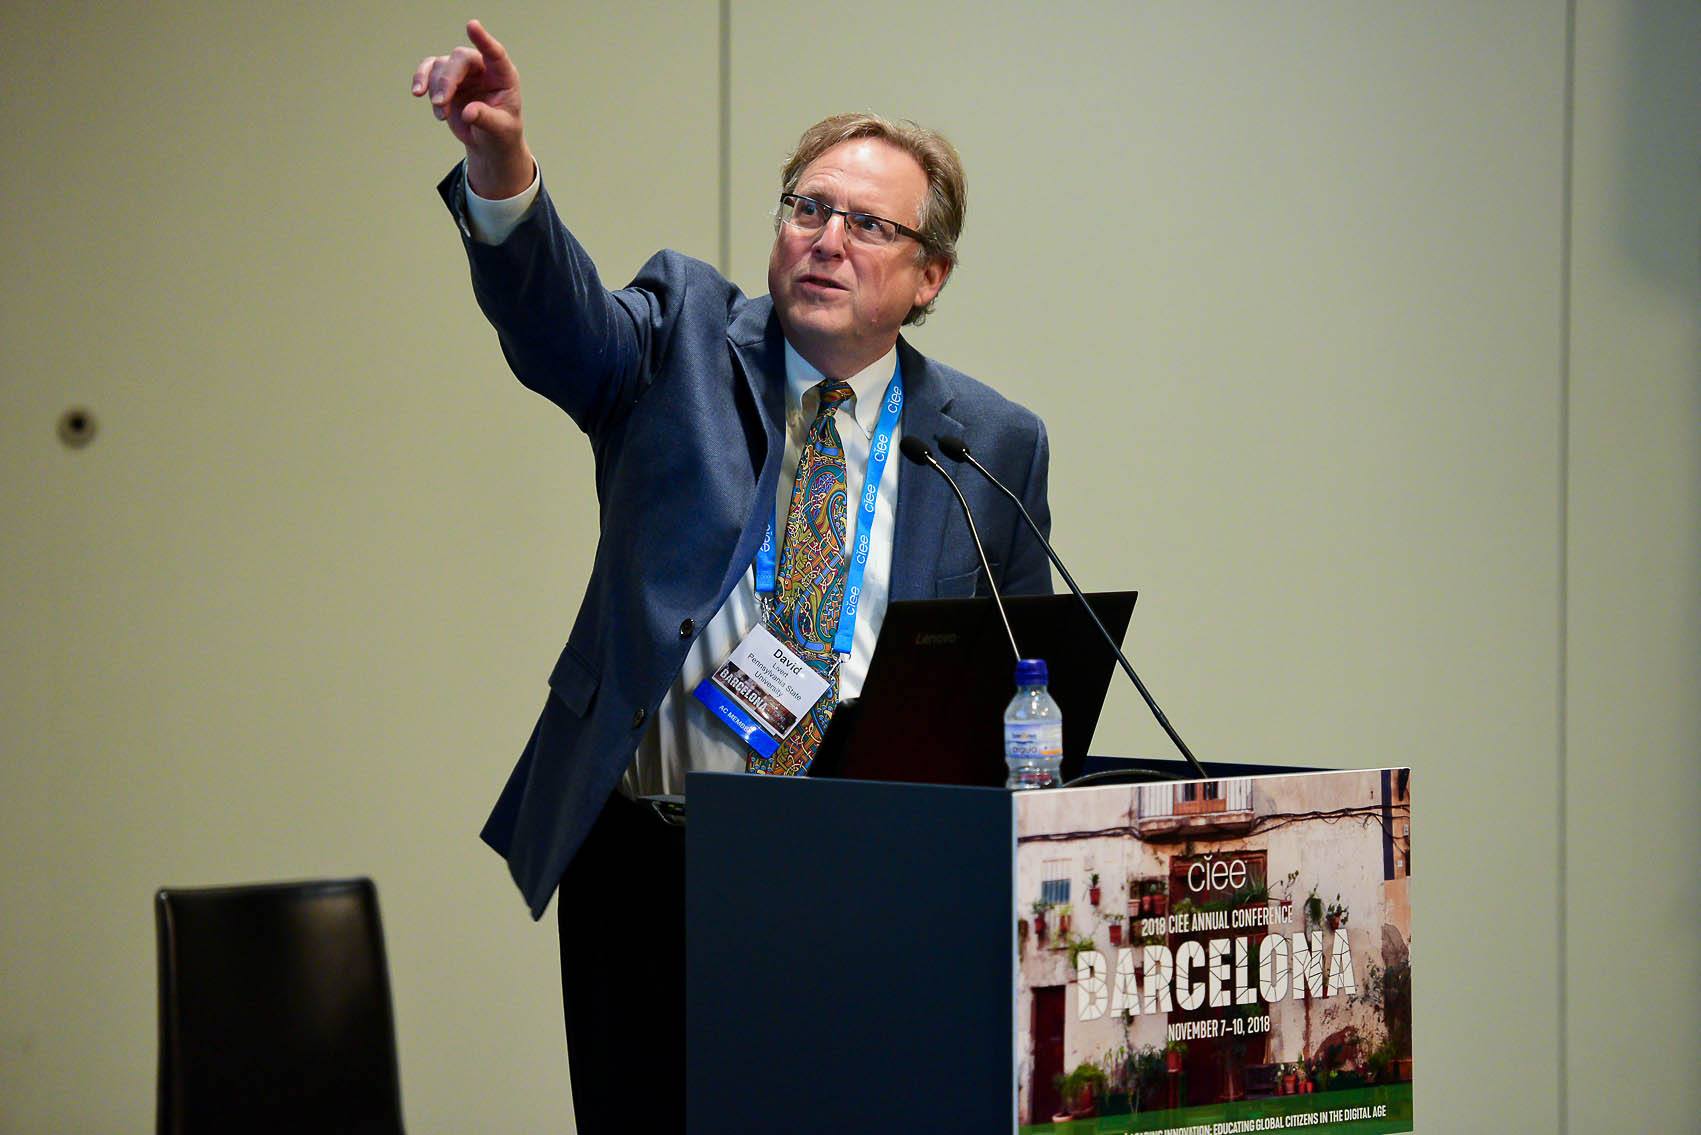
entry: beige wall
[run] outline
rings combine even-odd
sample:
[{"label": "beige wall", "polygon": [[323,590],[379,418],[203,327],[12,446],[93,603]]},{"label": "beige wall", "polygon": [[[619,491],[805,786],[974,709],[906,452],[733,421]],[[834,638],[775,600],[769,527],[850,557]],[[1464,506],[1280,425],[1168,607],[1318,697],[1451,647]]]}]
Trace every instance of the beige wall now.
[{"label": "beige wall", "polygon": [[1566,809],[1563,1003],[1570,1042],[1563,1067],[1573,1132],[1611,1131],[1632,1116],[1667,1131],[1692,1127],[1701,1111],[1701,1084],[1687,1060],[1701,1031],[1701,974],[1695,937],[1696,875],[1687,865],[1701,860],[1701,782],[1695,770],[1701,751],[1701,211],[1701,68],[1701,4],[1582,5],[1578,9],[1567,452],[1567,628],[1564,775]]},{"label": "beige wall", "polygon": [[[5,616],[0,621],[0,855],[0,1132],[131,1132],[151,1126],[155,1051],[154,887],[362,872],[378,880],[388,938],[410,1132],[561,1130],[569,1111],[553,918],[537,927],[477,831],[529,729],[589,569],[595,518],[589,457],[568,419],[514,383],[468,292],[465,258],[433,188],[457,149],[406,91],[419,56],[460,42],[461,6],[199,4],[0,8],[6,233],[0,331],[0,523]],[[622,280],[663,240],[711,257],[716,244],[716,10],[528,4],[485,8],[534,78],[532,132],[592,250]],[[67,453],[53,438],[55,416],[73,401],[91,405],[103,424],[91,448]],[[668,84],[630,84],[636,59],[667,70]]]},{"label": "beige wall", "polygon": [[[1660,1046],[1693,1041],[1701,997],[1691,939],[1701,656],[1701,355],[1694,4],[1578,3],[1516,3],[910,5],[878,0],[798,29],[787,4],[731,0],[726,199],[721,196],[720,14],[713,5],[510,4],[477,12],[513,46],[527,80],[528,121],[555,195],[613,281],[662,243],[713,259],[726,210],[733,276],[759,291],[777,161],[803,124],[842,106],[895,110],[944,127],[965,152],[972,191],[963,269],[916,343],[1041,410],[1052,432],[1055,533],[1085,584],[1143,591],[1130,638],[1143,673],[1203,758],[1415,767],[1418,1116],[1423,1131],[1597,1129],[1627,1111],[1668,1130],[1701,1107],[1701,1087]],[[590,563],[589,459],[565,418],[508,379],[431,186],[455,155],[404,87],[415,58],[454,42],[463,11],[447,7],[185,5],[0,9],[0,187],[7,203],[0,315],[0,586],[0,854],[0,1132],[134,1130],[151,1122],[154,1009],[149,896],[154,886],[358,871],[378,878],[389,932],[410,1130],[548,1130],[568,1111],[552,927],[535,927],[474,833],[530,723]],[[1098,735],[1103,752],[1163,753],[1163,738],[1119,689]],[[94,408],[102,433],[86,451],[61,450],[52,423],[73,402]],[[1628,957],[1645,961],[1650,980],[1620,980]]]}]

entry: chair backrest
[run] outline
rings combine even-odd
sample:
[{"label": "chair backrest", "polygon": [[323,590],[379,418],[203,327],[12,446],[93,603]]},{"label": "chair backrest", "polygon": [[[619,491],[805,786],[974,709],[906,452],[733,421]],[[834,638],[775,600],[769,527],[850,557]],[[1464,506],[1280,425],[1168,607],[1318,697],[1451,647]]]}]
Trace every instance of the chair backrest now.
[{"label": "chair backrest", "polygon": [[159,975],[158,1134],[338,1132],[395,1135],[402,1131],[400,1087],[389,982],[375,886],[365,878],[190,889],[160,889],[155,902]]}]

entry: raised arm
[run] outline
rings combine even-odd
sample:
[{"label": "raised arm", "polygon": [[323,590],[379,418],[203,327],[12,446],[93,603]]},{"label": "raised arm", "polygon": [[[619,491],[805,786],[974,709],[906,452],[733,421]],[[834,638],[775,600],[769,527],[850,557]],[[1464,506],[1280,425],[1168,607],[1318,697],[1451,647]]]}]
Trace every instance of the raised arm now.
[{"label": "raised arm", "polygon": [[459,46],[448,54],[423,58],[413,74],[411,91],[414,96],[428,98],[435,115],[466,148],[468,187],[484,198],[499,199],[516,196],[530,186],[535,174],[535,162],[524,136],[518,71],[504,47],[475,19],[466,24],[470,46]]},{"label": "raised arm", "polygon": [[502,218],[494,229],[489,214],[477,218],[463,188],[487,200],[482,209],[524,193],[537,177],[536,165],[524,136],[518,72],[505,48],[476,19],[466,24],[470,44],[420,61],[412,76],[411,94],[429,100],[434,114],[466,149],[465,178],[458,167],[438,187],[460,224],[476,299],[497,332],[509,365],[521,382],[562,407],[593,439],[619,419],[646,381],[648,352],[654,338],[654,297],[631,287],[616,295],[605,290],[588,255],[563,225],[540,182],[537,196],[525,199],[523,212]]}]

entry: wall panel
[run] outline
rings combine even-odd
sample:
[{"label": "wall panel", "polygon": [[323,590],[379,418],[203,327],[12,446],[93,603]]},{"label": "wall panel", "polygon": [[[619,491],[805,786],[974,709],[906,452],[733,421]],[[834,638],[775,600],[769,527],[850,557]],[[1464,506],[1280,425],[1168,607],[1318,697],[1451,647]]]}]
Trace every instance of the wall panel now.
[{"label": "wall panel", "polygon": [[[560,1130],[569,1108],[553,925],[533,926],[502,865],[475,836],[529,730],[588,571],[596,517],[587,447],[565,417],[514,383],[470,297],[459,241],[432,188],[460,149],[407,92],[413,65],[462,37],[462,6],[176,4],[0,8],[5,255],[0,262],[0,525],[7,553],[0,557],[0,859],[0,1132],[137,1131],[151,1126],[154,1083],[154,887],[362,872],[377,878],[389,937],[409,1128],[415,1132]],[[718,12],[712,7],[498,3],[479,13],[521,63],[532,139],[559,202],[612,279],[622,282],[662,240],[704,256],[717,247]],[[93,446],[69,453],[54,440],[55,416],[73,402],[91,406],[101,423]]]},{"label": "wall panel", "polygon": [[1614,1130],[1628,1120],[1652,1130],[1688,1130],[1701,1112],[1701,1088],[1686,1058],[1701,1030],[1701,979],[1697,968],[1695,863],[1701,856],[1696,758],[1701,751],[1701,343],[1701,182],[1697,140],[1701,138],[1701,8],[1676,0],[1666,3],[1590,3],[1578,10],[1568,489],[1568,627],[1565,863],[1567,1052],[1563,1068],[1571,1132]]}]

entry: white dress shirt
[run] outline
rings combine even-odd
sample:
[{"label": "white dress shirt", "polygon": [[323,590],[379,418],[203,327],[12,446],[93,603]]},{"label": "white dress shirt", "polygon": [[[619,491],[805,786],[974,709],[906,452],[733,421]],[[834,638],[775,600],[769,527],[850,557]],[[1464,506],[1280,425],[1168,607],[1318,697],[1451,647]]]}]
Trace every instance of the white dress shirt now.
[{"label": "white dress shirt", "polygon": [[[684,794],[686,773],[693,771],[744,771],[748,748],[693,695],[694,688],[720,665],[760,620],[752,565],[690,647],[682,668],[651,721],[619,788],[625,795]],[[860,692],[887,604],[901,461],[889,459],[881,478],[851,654],[843,660],[838,677],[840,700],[856,697]],[[860,501],[872,439],[896,363],[895,347],[872,365],[847,379],[855,395],[837,407],[834,415],[846,456],[847,502]],[[819,406],[819,385],[825,378],[787,342],[785,348],[786,380],[786,444],[775,494],[776,556],[782,550],[786,518],[804,438]],[[467,221],[474,240],[499,244],[520,222],[540,190],[536,174],[530,187],[517,197],[496,201],[480,198],[467,187]],[[849,510],[846,548],[854,546],[861,509]],[[902,435],[901,421],[892,439],[894,450]]]}]

